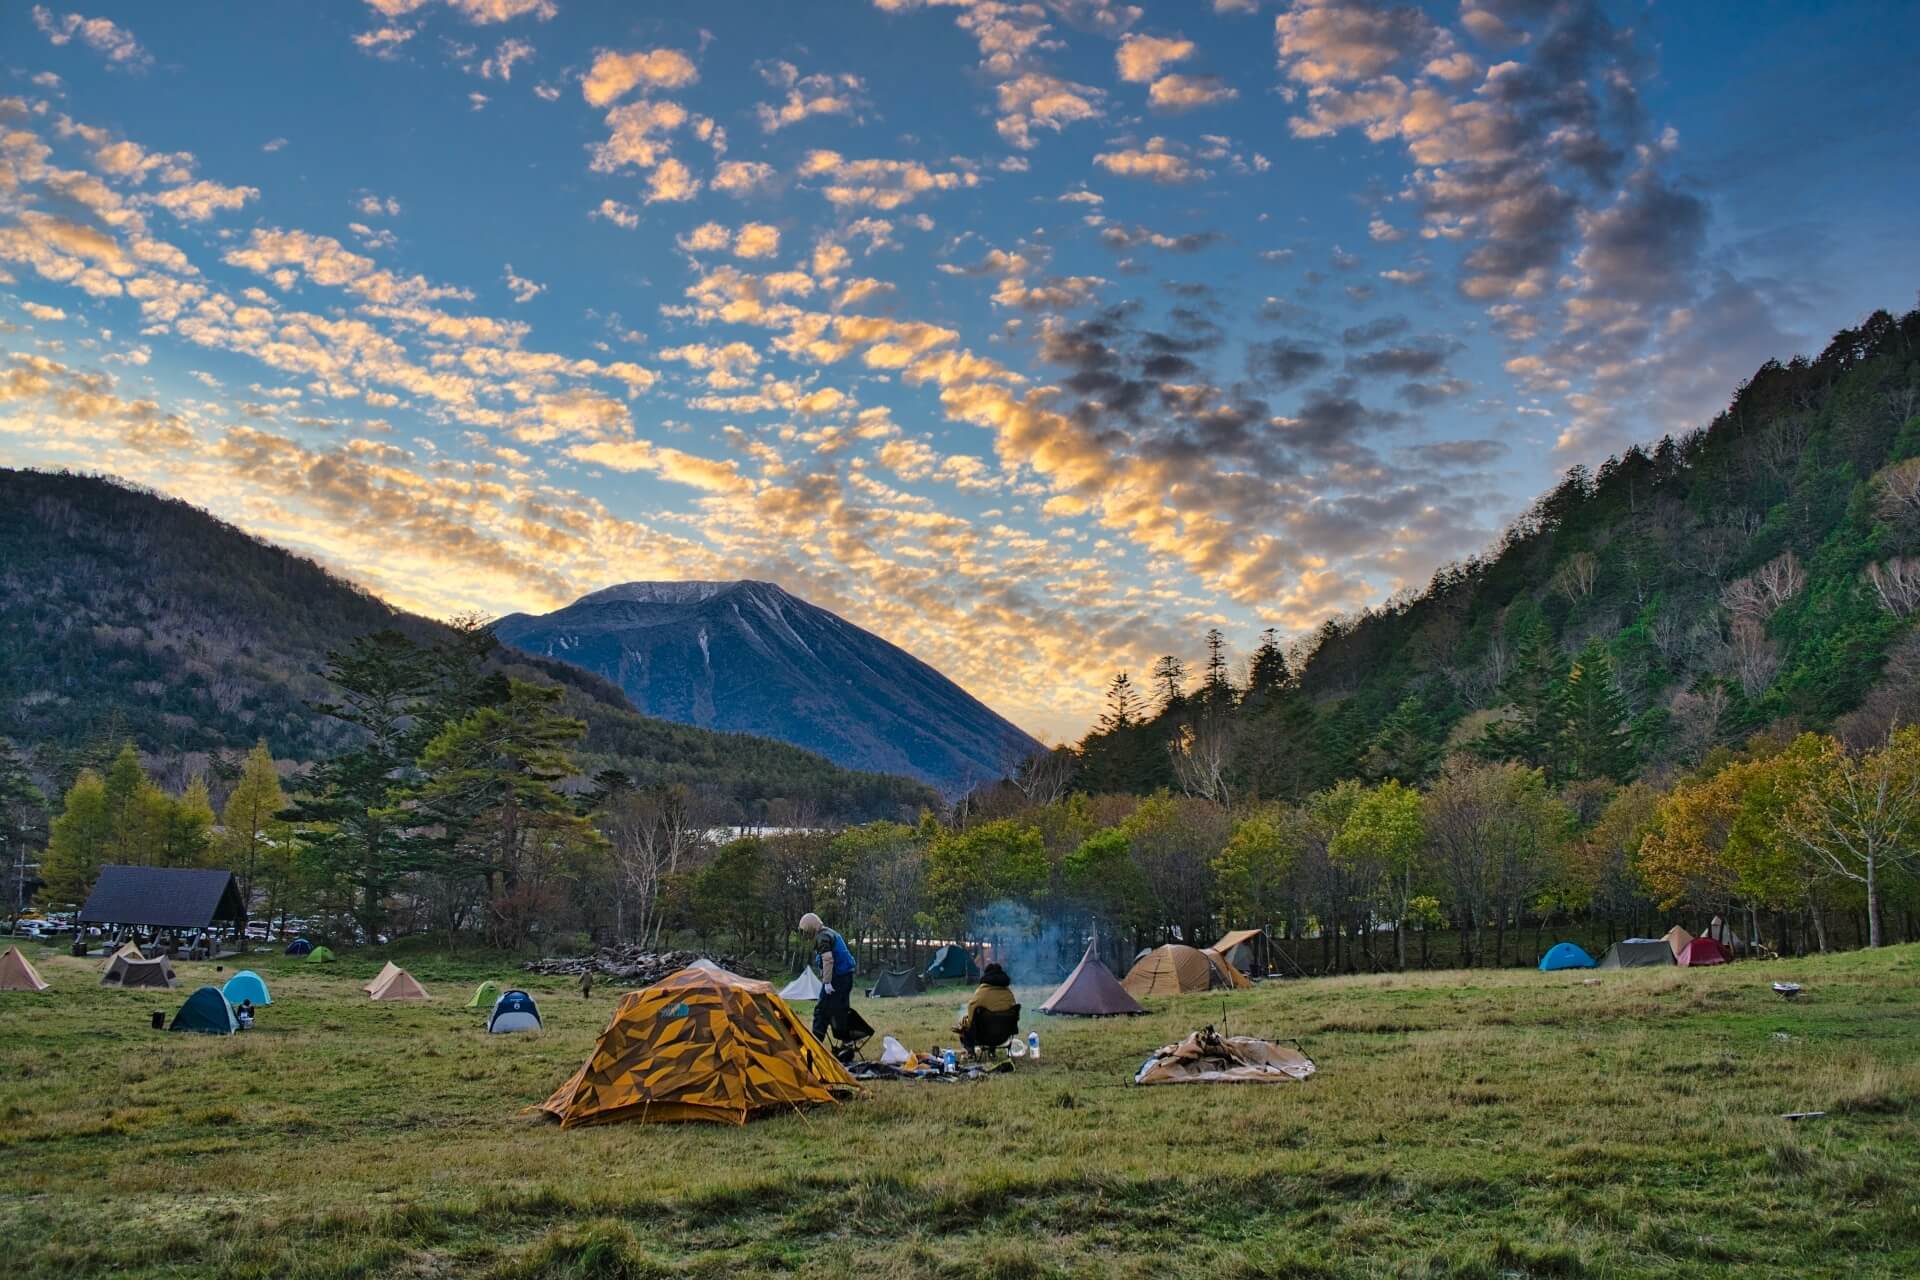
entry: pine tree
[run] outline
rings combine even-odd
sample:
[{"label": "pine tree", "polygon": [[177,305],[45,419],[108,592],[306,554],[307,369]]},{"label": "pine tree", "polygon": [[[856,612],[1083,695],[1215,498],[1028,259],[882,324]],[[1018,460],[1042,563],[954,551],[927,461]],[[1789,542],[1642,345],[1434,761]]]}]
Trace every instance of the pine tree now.
[{"label": "pine tree", "polygon": [[1172,655],[1164,655],[1156,662],[1152,671],[1152,679],[1161,696],[1160,714],[1179,706],[1185,697],[1186,670],[1183,661]]},{"label": "pine tree", "polygon": [[1417,695],[1409,695],[1401,701],[1376,733],[1362,756],[1361,768],[1373,780],[1394,780],[1410,786],[1418,786],[1429,778],[1438,767],[1443,747],[1438,727],[1426,713]]},{"label": "pine tree", "polygon": [[1555,765],[1559,749],[1568,664],[1545,627],[1537,624],[1517,641],[1514,668],[1503,688],[1513,707],[1510,718],[1490,726],[1476,748],[1488,760],[1514,760],[1547,770],[1549,776],[1557,776]]},{"label": "pine tree", "polygon": [[1128,673],[1123,671],[1116,674],[1107,689],[1105,710],[1098,721],[1099,732],[1109,734],[1133,728],[1141,718],[1141,705],[1139,695],[1132,685]]},{"label": "pine tree", "polygon": [[288,847],[287,823],[278,816],[288,806],[267,742],[260,740],[244,760],[238,778],[222,812],[221,850],[229,865],[239,875],[243,906],[251,913],[255,892],[263,876],[279,890],[288,868],[286,854]]},{"label": "pine tree", "polygon": [[84,900],[108,857],[112,836],[112,822],[106,786],[99,773],[84,769],[64,798],[63,812],[51,824],[49,842],[41,871],[43,883],[39,898],[47,903],[77,903]]},{"label": "pine tree", "polygon": [[1203,674],[1202,695],[1208,703],[1221,707],[1230,707],[1234,699],[1224,636],[1218,627],[1207,630],[1205,641],[1208,656]]},{"label": "pine tree", "polygon": [[1635,771],[1637,760],[1629,728],[1627,707],[1619,690],[1612,661],[1604,645],[1596,637],[1583,648],[1569,671],[1561,703],[1562,717],[1557,756],[1562,779],[1608,779],[1624,782]]},{"label": "pine tree", "polygon": [[1291,672],[1284,653],[1279,643],[1276,629],[1268,628],[1262,634],[1261,642],[1252,655],[1249,670],[1248,702],[1254,702],[1287,686],[1291,679]]},{"label": "pine tree", "polygon": [[128,865],[146,864],[148,843],[155,834],[154,827],[159,814],[153,797],[157,794],[144,769],[133,741],[127,740],[108,767],[104,782],[109,831],[106,861]]}]

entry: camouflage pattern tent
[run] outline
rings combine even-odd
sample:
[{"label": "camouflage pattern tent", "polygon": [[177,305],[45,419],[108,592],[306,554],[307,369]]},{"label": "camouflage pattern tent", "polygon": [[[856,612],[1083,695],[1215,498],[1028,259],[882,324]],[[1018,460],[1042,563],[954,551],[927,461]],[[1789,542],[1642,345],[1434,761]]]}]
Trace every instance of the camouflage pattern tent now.
[{"label": "camouflage pattern tent", "polygon": [[631,1120],[656,1122],[699,1121],[742,1124],[757,1115],[831,1101],[858,1091],[854,1080],[765,982],[690,967],[623,997],[588,1061],[538,1108],[559,1120],[563,1128]]}]

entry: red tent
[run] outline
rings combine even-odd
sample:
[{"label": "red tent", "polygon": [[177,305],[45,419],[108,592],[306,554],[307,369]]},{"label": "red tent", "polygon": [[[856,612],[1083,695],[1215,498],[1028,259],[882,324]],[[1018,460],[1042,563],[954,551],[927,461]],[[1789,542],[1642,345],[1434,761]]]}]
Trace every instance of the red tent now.
[{"label": "red tent", "polygon": [[1677,953],[1676,962],[1682,966],[1703,966],[1723,964],[1731,960],[1728,952],[1713,938],[1704,935],[1692,939]]}]

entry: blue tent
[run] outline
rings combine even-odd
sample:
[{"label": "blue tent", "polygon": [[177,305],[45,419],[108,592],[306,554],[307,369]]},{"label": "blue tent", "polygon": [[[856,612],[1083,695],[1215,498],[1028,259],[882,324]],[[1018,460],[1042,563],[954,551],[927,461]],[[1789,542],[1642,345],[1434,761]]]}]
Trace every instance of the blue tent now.
[{"label": "blue tent", "polygon": [[307,939],[302,936],[290,942],[283,953],[289,956],[305,956],[313,950],[313,944]]},{"label": "blue tent", "polygon": [[535,1003],[529,994],[520,990],[510,990],[500,996],[494,1004],[489,1017],[488,1031],[495,1034],[542,1029],[542,1022]]},{"label": "blue tent", "polygon": [[168,1031],[185,1031],[223,1035],[234,1034],[238,1028],[230,1007],[220,989],[205,985],[194,992],[175,1014]]},{"label": "blue tent", "polygon": [[272,1004],[268,989],[262,978],[251,970],[243,970],[228,980],[224,986],[223,993],[229,1004],[236,1007],[249,1000],[256,1008]]},{"label": "blue tent", "polygon": [[1590,969],[1596,967],[1596,961],[1583,949],[1572,942],[1561,942],[1552,947],[1542,959],[1538,967],[1542,971],[1554,971],[1566,969]]}]

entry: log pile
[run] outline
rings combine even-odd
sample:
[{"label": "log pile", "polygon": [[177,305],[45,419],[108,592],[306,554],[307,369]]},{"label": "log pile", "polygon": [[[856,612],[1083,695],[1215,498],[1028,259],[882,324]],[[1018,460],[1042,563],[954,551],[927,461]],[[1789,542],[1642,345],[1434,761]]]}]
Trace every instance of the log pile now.
[{"label": "log pile", "polygon": [[[700,953],[685,950],[649,951],[636,944],[621,944],[602,948],[592,954],[569,957],[550,957],[526,962],[522,965],[526,971],[547,976],[578,975],[591,970],[596,979],[637,986],[649,985],[692,964],[703,957]],[[761,977],[760,970],[728,956],[705,957],[731,972],[747,977]]]}]

